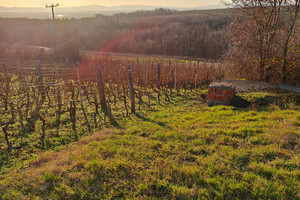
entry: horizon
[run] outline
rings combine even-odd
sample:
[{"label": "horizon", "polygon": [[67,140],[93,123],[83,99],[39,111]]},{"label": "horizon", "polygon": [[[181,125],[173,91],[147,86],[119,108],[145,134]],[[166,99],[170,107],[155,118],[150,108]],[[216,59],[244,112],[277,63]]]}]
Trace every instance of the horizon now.
[{"label": "horizon", "polygon": [[140,6],[163,7],[173,7],[188,8],[193,7],[212,6],[216,5],[217,6],[223,4],[218,0],[213,0],[208,2],[207,0],[193,0],[187,3],[183,0],[168,0],[161,2],[157,0],[149,0],[141,2],[137,0],[130,0],[124,1],[120,0],[108,1],[102,1],[100,4],[98,0],[89,0],[85,1],[81,0],[63,0],[65,1],[59,0],[54,1],[56,2],[45,0],[41,1],[35,0],[29,0],[31,1],[23,0],[13,0],[13,2],[5,0],[0,0],[0,7],[13,8],[40,8],[45,6],[46,4],[59,3],[61,7],[65,8],[72,7],[98,6],[108,7],[121,6]]},{"label": "horizon", "polygon": [[[89,4],[77,5],[75,4],[71,7],[63,7],[67,4],[60,5],[55,10],[55,15],[59,18],[76,18],[78,19],[88,17],[93,17],[98,14],[110,16],[118,13],[125,12],[133,12],[139,10],[153,10],[158,8],[162,8],[174,10],[179,11],[196,10],[200,10],[221,9],[225,7],[221,4],[213,5],[194,6],[190,5],[190,7],[182,7],[174,5],[165,6],[159,5],[155,6],[147,5],[135,5],[131,4],[123,5],[95,5]],[[20,7],[20,5],[17,7],[6,7],[0,4],[1,11],[0,12],[0,17],[5,18],[26,18],[41,19],[45,19],[52,18],[52,16],[48,9],[45,7],[46,3],[41,7]]]}]

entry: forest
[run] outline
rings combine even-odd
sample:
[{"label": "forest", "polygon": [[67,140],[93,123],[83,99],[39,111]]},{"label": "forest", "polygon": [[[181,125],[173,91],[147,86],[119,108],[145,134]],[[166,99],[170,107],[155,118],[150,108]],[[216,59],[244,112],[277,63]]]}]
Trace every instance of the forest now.
[{"label": "forest", "polygon": [[[204,11],[188,11],[182,12],[165,9],[159,9],[152,11],[139,11],[127,14],[123,13],[112,16],[97,15],[93,18],[75,19],[62,19],[56,21],[57,31],[57,39],[58,49],[62,49],[60,53],[60,58],[76,56],[74,52],[70,53],[66,49],[70,50],[76,48],[81,50],[94,51],[121,52],[154,55],[183,56],[219,60],[227,47],[226,42],[222,42],[225,28],[231,20],[229,16],[230,11],[226,10]],[[0,20],[0,43],[7,45],[24,45],[53,47],[53,31],[52,20],[14,19],[6,19],[4,18]],[[73,54],[72,56],[67,54]]]},{"label": "forest", "polygon": [[71,61],[77,61],[81,59],[82,52],[114,52],[147,55],[156,55],[207,60],[227,62],[227,74],[232,77],[259,80],[270,82],[299,84],[300,76],[299,68],[300,64],[299,57],[299,33],[298,7],[290,2],[285,4],[282,0],[276,4],[272,4],[266,9],[269,4],[264,5],[254,2],[245,1],[244,3],[232,3],[232,8],[215,10],[179,11],[161,8],[151,11],[138,11],[131,13],[121,13],[110,16],[106,16],[99,14],[92,18],[72,19],[62,19],[56,20],[56,30],[54,35],[53,21],[49,19],[45,20],[20,18],[12,19],[0,18],[0,43],[2,47],[0,53],[2,58],[10,58],[15,50],[19,56],[21,49],[31,46],[54,48],[57,43],[57,52],[56,59],[64,61],[67,57]]}]

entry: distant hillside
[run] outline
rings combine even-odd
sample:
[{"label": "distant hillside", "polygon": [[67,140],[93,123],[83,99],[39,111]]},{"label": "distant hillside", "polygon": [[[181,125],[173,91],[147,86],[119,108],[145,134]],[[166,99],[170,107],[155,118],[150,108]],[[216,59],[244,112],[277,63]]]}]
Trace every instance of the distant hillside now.
[{"label": "distant hillside", "polygon": [[[149,11],[122,12],[109,16],[98,14],[94,17],[71,20],[57,20],[57,42],[59,45],[61,58],[72,57],[72,51],[69,49],[83,49],[89,51],[98,51],[154,55],[161,55],[181,57],[193,57],[218,60],[227,49],[226,40],[222,40],[226,26],[231,22],[232,9],[197,10],[179,11],[168,9],[164,9],[160,8]],[[52,35],[52,20],[48,19],[44,20],[0,18],[0,44],[4,43],[8,45],[18,45],[41,46],[49,47],[53,46]],[[50,10],[44,13],[50,16]]]},{"label": "distant hillside", "polygon": [[[96,5],[89,5],[91,6],[73,7],[57,7],[55,11],[57,17],[66,18],[76,18],[93,17],[97,14],[105,15],[110,16],[119,13],[127,13],[136,11],[141,10],[153,10],[158,7],[153,6],[133,5],[126,5],[109,7]],[[33,18],[46,19],[51,17],[50,10],[44,7],[38,8],[19,8],[15,7],[11,8],[5,7],[0,7],[0,17],[7,18]],[[222,5],[214,5],[212,6],[207,6],[188,8],[168,7],[172,9],[180,11],[193,10],[218,9],[225,7]]]}]

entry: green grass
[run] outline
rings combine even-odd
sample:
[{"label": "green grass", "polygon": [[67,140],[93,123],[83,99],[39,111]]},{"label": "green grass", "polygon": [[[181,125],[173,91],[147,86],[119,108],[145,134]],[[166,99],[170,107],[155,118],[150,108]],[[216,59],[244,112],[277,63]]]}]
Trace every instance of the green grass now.
[{"label": "green grass", "polygon": [[161,105],[153,104],[151,108],[144,108],[135,115],[124,117],[115,109],[116,118],[119,124],[117,128],[113,127],[83,138],[78,143],[73,143],[58,151],[47,151],[28,161],[17,160],[15,164],[10,167],[5,174],[0,175],[0,199],[299,199],[300,165],[299,149],[300,127],[299,96],[286,93],[275,93],[265,92],[244,94],[239,98],[244,101],[237,101],[235,105],[241,107],[223,106],[209,107],[197,99],[197,95],[188,93],[181,96],[174,97],[171,103],[165,102]]}]

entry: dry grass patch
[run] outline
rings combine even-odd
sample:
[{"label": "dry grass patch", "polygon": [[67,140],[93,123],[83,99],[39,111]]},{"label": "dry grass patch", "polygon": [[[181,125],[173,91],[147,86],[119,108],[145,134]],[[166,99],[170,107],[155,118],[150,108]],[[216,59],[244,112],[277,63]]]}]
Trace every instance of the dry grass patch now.
[{"label": "dry grass patch", "polygon": [[[44,187],[45,191],[50,189],[52,182],[47,181],[47,179],[55,179],[67,173],[68,170],[77,169],[84,166],[82,164],[78,164],[77,160],[86,152],[83,150],[88,143],[95,141],[103,140],[109,137],[114,131],[107,129],[89,136],[83,138],[69,147],[61,151],[57,152],[52,151],[41,153],[38,158],[33,161],[29,164],[30,168],[20,172],[16,171],[10,173],[10,176],[2,175],[0,177],[0,183],[4,183],[6,187],[7,191],[13,190],[15,185],[20,183],[15,180],[22,180],[22,184],[35,185],[35,187]],[[78,174],[79,177],[83,176],[82,174]],[[42,179],[39,177],[45,177]]]},{"label": "dry grass patch", "polygon": [[108,138],[113,132],[112,130],[107,129],[100,132],[92,134],[94,135],[84,137],[67,149],[63,150],[59,152],[55,152],[51,151],[40,154],[37,159],[33,161],[30,163],[31,167],[39,167],[44,165],[48,166],[50,162],[52,164],[58,166],[67,164],[71,164],[69,162],[72,155],[80,155],[81,150],[83,145],[85,145],[93,141],[99,141],[99,140]]}]

